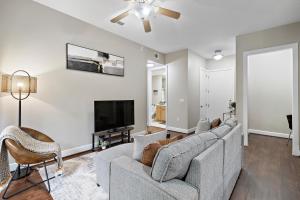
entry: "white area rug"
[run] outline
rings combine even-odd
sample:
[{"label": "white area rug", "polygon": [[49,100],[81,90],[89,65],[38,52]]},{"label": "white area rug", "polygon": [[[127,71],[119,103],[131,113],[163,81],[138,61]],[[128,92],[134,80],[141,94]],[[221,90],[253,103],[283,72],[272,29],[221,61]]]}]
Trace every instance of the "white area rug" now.
[{"label": "white area rug", "polygon": [[[95,153],[91,153],[86,155],[69,160],[64,162],[64,175],[51,180],[50,182],[51,186],[51,195],[54,200],[108,200],[108,194],[105,193],[101,187],[97,187],[96,183],[96,179],[94,159]],[[57,168],[56,164],[48,166],[49,177],[53,176]],[[44,180],[45,176],[44,168],[41,168],[39,172]]]}]

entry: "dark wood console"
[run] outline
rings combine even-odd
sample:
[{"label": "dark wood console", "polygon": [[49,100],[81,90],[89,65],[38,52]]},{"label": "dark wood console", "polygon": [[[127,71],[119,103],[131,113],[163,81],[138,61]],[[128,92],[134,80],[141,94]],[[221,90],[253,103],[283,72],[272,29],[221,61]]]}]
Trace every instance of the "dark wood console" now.
[{"label": "dark wood console", "polygon": [[108,142],[108,147],[111,147],[112,144],[128,142],[129,144],[131,141],[131,135],[130,137],[131,131],[135,128],[131,127],[124,127],[126,128],[121,128],[116,130],[110,131],[112,130],[106,131],[102,131],[93,133],[92,136],[92,151],[95,151],[95,137],[99,138],[98,139],[98,141],[101,139]]}]

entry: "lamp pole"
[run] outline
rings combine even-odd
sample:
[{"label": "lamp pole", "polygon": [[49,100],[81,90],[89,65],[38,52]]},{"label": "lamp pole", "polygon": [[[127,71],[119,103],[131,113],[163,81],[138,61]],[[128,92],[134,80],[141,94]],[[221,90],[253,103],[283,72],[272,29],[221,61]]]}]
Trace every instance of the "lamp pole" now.
[{"label": "lamp pole", "polygon": [[19,103],[18,101],[19,105],[19,109],[18,124],[19,128],[21,128],[21,111],[22,113],[21,108],[22,108],[21,103],[22,99],[21,101],[21,91],[22,93],[21,88],[19,88],[19,101],[18,99]]}]

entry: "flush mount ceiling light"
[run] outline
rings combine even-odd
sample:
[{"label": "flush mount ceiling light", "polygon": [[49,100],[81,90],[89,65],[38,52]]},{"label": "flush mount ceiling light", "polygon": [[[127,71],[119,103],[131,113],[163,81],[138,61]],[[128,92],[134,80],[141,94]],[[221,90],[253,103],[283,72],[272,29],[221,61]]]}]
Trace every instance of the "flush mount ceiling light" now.
[{"label": "flush mount ceiling light", "polygon": [[213,58],[215,60],[220,60],[225,56],[222,55],[222,51],[220,50],[216,50],[214,55]]},{"label": "flush mount ceiling light", "polygon": [[112,24],[113,23],[124,24],[124,23],[120,21],[129,15],[132,14],[139,18],[142,22],[144,27],[145,32],[151,32],[150,17],[155,15],[158,14],[164,15],[171,18],[175,19],[179,19],[180,15],[180,13],[175,11],[170,10],[159,6],[159,0],[125,0],[123,1],[127,1],[131,3],[131,8],[117,16],[111,19]]}]

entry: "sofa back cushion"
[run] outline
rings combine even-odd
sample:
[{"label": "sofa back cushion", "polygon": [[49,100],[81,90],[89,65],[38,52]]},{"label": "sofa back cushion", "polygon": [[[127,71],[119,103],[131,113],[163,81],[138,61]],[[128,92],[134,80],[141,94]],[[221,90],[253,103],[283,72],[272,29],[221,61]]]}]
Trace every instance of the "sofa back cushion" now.
[{"label": "sofa back cushion", "polygon": [[189,168],[190,163],[194,157],[198,156],[200,153],[217,141],[217,137],[213,133],[207,132],[205,133],[192,135],[183,139],[165,146],[161,147],[157,153],[153,162],[151,173],[152,178],[157,181],[161,182],[170,180],[175,178],[182,179],[186,174]]},{"label": "sofa back cushion", "polygon": [[197,134],[206,132],[210,129],[211,125],[211,123],[207,120],[199,120],[196,127],[195,133]]},{"label": "sofa back cushion", "polygon": [[160,140],[154,143],[152,143],[146,146],[144,149],[142,157],[141,162],[142,163],[147,166],[152,167],[153,161],[159,149],[163,146],[171,143],[181,139],[183,138],[183,135],[178,135],[171,138],[163,140]]}]

